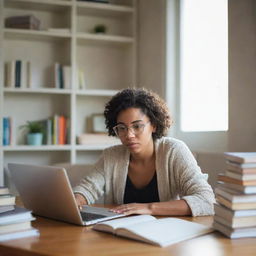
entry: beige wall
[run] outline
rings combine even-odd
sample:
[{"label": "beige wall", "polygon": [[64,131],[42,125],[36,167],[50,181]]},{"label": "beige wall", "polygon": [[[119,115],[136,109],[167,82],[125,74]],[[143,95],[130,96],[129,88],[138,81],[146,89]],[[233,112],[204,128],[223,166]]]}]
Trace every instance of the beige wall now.
[{"label": "beige wall", "polygon": [[[227,151],[256,151],[256,16],[255,12],[256,8],[256,0],[229,0],[228,7],[229,52],[229,130],[227,133]],[[165,69],[165,41],[166,37],[165,32],[165,18],[166,0],[139,0],[139,43],[138,47],[139,57],[139,84],[154,90],[164,97],[165,87],[165,81],[164,77]],[[217,173],[224,171],[225,167],[224,157],[221,151],[215,151],[219,153],[197,152],[197,160],[202,169],[210,174],[210,183],[215,186]]]},{"label": "beige wall", "polygon": [[256,12],[256,0],[229,0],[229,81],[229,122],[228,145],[229,151],[256,151]]},{"label": "beige wall", "polygon": [[164,98],[165,84],[165,19],[165,15],[166,7],[165,9],[166,0],[139,0],[138,3],[138,85],[141,87],[145,87],[154,91],[158,93]]}]

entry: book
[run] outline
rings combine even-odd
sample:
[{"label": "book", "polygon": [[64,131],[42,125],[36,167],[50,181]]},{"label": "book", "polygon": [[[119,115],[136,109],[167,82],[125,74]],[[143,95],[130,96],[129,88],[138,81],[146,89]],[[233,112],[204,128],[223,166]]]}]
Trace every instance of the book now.
[{"label": "book", "polygon": [[170,245],[205,234],[213,231],[213,229],[207,226],[193,222],[188,221],[177,218],[166,218],[156,219],[155,217],[148,215],[139,215],[141,216],[136,216],[121,218],[113,220],[97,223],[93,228],[93,230],[101,231],[111,233],[123,237],[163,247]]},{"label": "book", "polygon": [[15,88],[20,88],[21,86],[21,60],[16,60],[15,65]]},{"label": "book", "polygon": [[106,134],[105,134],[86,133],[78,136],[78,144],[85,145],[115,145],[120,144],[120,140],[115,137],[109,136]]},{"label": "book", "polygon": [[254,180],[241,180],[229,177],[226,177],[228,176],[222,174],[218,174],[218,180],[221,181],[226,182],[224,183],[229,183],[236,184],[244,186],[256,186],[256,179]]},{"label": "book", "polygon": [[227,167],[226,169],[234,172],[241,173],[256,173],[256,163],[237,164],[237,163],[229,161],[226,162],[226,167]]},{"label": "book", "polygon": [[71,87],[71,67],[69,66],[63,66],[63,77],[64,85],[64,89],[70,89]]},{"label": "book", "polygon": [[256,237],[256,227],[239,228],[235,229],[222,224],[216,221],[213,224],[213,228],[214,228],[219,231],[225,235],[230,238],[241,238]]},{"label": "book", "polygon": [[14,88],[15,82],[15,61],[10,61],[5,64],[5,87],[10,88]]},{"label": "book", "polygon": [[230,209],[235,210],[243,210],[256,209],[256,201],[252,202],[233,202],[229,200],[228,199],[221,196],[222,195],[217,194],[216,197],[217,202],[218,202],[223,205]]},{"label": "book", "polygon": [[241,192],[241,193],[248,194],[256,194],[256,186],[245,186],[237,184],[228,183],[218,182],[218,186],[219,186],[230,189]]},{"label": "book", "polygon": [[[32,228],[31,223],[31,221],[29,220],[27,221],[11,223],[3,225],[0,225],[0,235],[6,233],[13,232],[17,232],[21,230],[24,230]],[[32,218],[31,220],[33,220]]]},{"label": "book", "polygon": [[5,27],[7,28],[11,28],[28,29],[34,29],[39,30],[40,28],[40,20],[38,19],[33,15],[25,15],[21,16],[15,16],[7,17],[5,20]]},{"label": "book", "polygon": [[233,202],[234,203],[256,202],[256,194],[252,194],[248,195],[240,193],[241,192],[234,191],[234,190],[223,187],[216,187],[215,189],[215,193],[218,195],[220,195],[228,200]]},{"label": "book", "polygon": [[6,212],[14,210],[15,206],[13,205],[3,205],[5,206],[0,206],[0,214]]},{"label": "book", "polygon": [[4,225],[19,222],[25,221],[29,221],[33,219],[34,219],[31,213],[31,211],[24,208],[15,206],[14,209],[14,210],[6,212],[0,213],[0,225]]},{"label": "book", "polygon": [[8,187],[0,186],[0,195],[9,194],[10,194],[9,188]]},{"label": "book", "polygon": [[225,152],[224,155],[224,157],[228,160],[239,163],[256,163],[256,152]]},{"label": "book", "polygon": [[78,88],[82,90],[86,89],[85,74],[83,70],[78,70]]},{"label": "book", "polygon": [[232,171],[226,170],[225,173],[226,176],[229,177],[239,180],[245,181],[250,180],[256,180],[256,172],[254,173],[247,174],[243,173],[237,173]]},{"label": "book", "polygon": [[10,128],[11,130],[10,125],[10,118],[8,117],[3,117],[3,131],[2,140],[3,146],[7,146],[10,145]]},{"label": "book", "polygon": [[15,203],[15,196],[14,196],[10,194],[6,194],[4,195],[0,195],[0,206],[9,205],[14,205]]},{"label": "book", "polygon": [[222,224],[232,228],[237,228],[252,227],[256,227],[256,216],[247,217],[243,217],[227,219],[225,216],[221,216],[216,214],[215,216],[214,214],[214,221]]},{"label": "book", "polygon": [[0,234],[0,242],[7,241],[13,239],[17,239],[29,237],[34,236],[39,236],[39,233],[37,229],[33,228],[29,229],[23,230],[16,232],[11,232]]},{"label": "book", "polygon": [[232,210],[222,205],[216,203],[214,206],[215,214],[221,216],[229,220],[233,218],[250,217],[255,217],[256,215],[256,209],[250,210]]}]

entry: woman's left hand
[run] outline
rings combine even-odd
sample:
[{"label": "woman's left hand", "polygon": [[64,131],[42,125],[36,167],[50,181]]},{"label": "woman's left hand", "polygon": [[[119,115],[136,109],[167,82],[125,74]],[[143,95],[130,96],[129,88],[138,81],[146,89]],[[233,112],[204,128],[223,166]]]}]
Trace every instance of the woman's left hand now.
[{"label": "woman's left hand", "polygon": [[127,215],[136,214],[152,214],[151,205],[152,204],[146,203],[131,203],[129,204],[124,204],[111,209],[111,211],[116,212],[114,213],[119,213]]}]

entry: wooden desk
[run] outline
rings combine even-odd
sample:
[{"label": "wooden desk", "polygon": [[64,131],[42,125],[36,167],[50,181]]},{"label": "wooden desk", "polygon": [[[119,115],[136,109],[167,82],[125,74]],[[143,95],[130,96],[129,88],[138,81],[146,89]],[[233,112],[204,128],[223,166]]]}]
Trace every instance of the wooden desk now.
[{"label": "wooden desk", "polygon": [[[44,218],[37,217],[37,220],[33,222],[33,226],[40,230],[40,237],[27,238],[0,243],[0,255],[17,255],[21,256],[26,255],[66,255],[70,256],[77,255],[105,255],[114,255],[151,256],[155,255],[160,256],[164,255],[187,256],[191,255],[200,256],[232,255],[247,256],[256,256],[256,238],[231,240],[216,232],[179,243],[168,247],[162,248],[147,244],[114,236],[110,234],[94,231],[89,227],[82,227]],[[191,220],[200,223],[208,225],[212,224],[212,217],[198,217],[194,218],[184,217],[183,219]]]}]

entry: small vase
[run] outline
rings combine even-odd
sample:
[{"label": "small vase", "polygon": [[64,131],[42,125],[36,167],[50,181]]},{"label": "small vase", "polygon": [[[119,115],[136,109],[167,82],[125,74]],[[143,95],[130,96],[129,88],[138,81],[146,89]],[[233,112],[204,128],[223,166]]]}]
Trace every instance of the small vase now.
[{"label": "small vase", "polygon": [[43,135],[42,133],[30,133],[28,134],[27,135],[27,144],[29,145],[33,145],[38,146],[42,145]]}]

